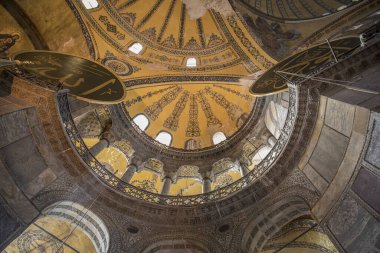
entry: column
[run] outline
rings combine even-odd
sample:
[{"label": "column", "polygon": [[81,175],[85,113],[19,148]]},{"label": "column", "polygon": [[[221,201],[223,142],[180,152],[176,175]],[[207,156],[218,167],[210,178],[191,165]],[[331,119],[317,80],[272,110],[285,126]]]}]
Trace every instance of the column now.
[{"label": "column", "polygon": [[137,171],[137,166],[133,164],[129,165],[128,164],[126,172],[123,175],[121,179],[125,182],[127,183],[131,183],[130,182],[133,176]]},{"label": "column", "polygon": [[249,173],[250,172],[248,168],[248,164],[244,162],[240,162],[240,166],[242,174],[243,177]]},{"label": "column", "polygon": [[89,149],[90,153],[94,156],[98,155],[102,150],[109,146],[109,141],[105,138],[101,138],[103,139],[99,139],[101,140]]},{"label": "column", "polygon": [[274,146],[277,141],[277,140],[274,136],[270,136],[268,139],[268,143],[272,148]]},{"label": "column", "polygon": [[208,177],[204,177],[203,180],[203,186],[202,188],[203,192],[201,193],[206,193],[211,191],[211,179]]},{"label": "column", "polygon": [[164,183],[162,188],[161,193],[163,195],[168,195],[169,193],[172,182],[172,179],[170,177],[166,176],[165,176],[163,180]]}]

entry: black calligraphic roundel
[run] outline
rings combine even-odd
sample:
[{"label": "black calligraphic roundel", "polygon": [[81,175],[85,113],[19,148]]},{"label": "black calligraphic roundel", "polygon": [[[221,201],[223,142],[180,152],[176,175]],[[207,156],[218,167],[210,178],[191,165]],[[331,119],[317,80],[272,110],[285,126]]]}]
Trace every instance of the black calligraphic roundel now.
[{"label": "black calligraphic roundel", "polygon": [[[315,46],[298,53],[288,58],[277,64],[262,75],[250,88],[250,92],[254,95],[259,96],[268,95],[287,90],[287,82],[293,80],[298,77],[287,74],[280,74],[276,71],[281,71],[296,74],[307,75],[318,69],[325,64],[335,59],[327,42],[326,43]],[[360,39],[357,37],[350,37],[329,42],[337,59],[343,55],[360,46]]]},{"label": "black calligraphic roundel", "polygon": [[111,104],[121,102],[125,96],[125,91],[124,86],[121,80],[107,68],[93,61],[75,56],[55,52],[45,51],[30,51],[16,54],[13,58],[21,62],[20,66],[29,72],[36,75],[43,80],[50,81],[58,81],[66,88],[70,90],[70,94],[74,95],[81,99],[96,103]]}]

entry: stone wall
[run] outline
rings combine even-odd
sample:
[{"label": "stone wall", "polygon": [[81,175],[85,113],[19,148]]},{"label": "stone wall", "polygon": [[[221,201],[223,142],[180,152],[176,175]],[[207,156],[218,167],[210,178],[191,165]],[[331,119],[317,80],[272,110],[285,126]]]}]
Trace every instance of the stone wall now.
[{"label": "stone wall", "polygon": [[377,252],[380,248],[380,224],[379,220],[380,204],[378,196],[380,184],[380,160],[379,139],[380,133],[379,114],[362,107],[341,102],[334,99],[322,96],[320,106],[317,123],[314,129],[312,139],[303,157],[298,165],[299,168],[319,192],[320,198],[311,208],[314,218],[322,224],[337,247],[343,252]]}]

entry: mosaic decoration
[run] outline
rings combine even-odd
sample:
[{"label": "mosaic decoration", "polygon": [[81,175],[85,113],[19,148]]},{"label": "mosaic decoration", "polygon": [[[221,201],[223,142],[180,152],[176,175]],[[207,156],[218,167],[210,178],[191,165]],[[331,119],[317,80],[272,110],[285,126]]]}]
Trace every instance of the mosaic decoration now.
[{"label": "mosaic decoration", "polygon": [[154,120],[156,120],[163,109],[165,107],[177,98],[178,95],[182,92],[183,88],[181,87],[176,87],[174,90],[170,91],[161,97],[159,101],[155,102],[151,106],[147,107],[144,111],[147,116]]},{"label": "mosaic decoration", "polygon": [[155,185],[157,181],[158,176],[157,175],[153,175],[153,177],[150,181],[150,179],[140,180],[135,180],[130,183],[135,186],[150,192],[157,193],[158,193],[157,189],[156,189]]},{"label": "mosaic decoration", "polygon": [[[163,24],[161,28],[160,33],[157,40],[159,43],[161,40],[163,35],[166,30],[169,20],[173,12],[175,5],[175,4],[177,0],[172,0],[172,1],[169,8],[168,12],[166,16]],[[173,37],[174,40],[174,37],[172,35],[170,36]]]},{"label": "mosaic decoration", "polygon": [[201,105],[201,107],[206,116],[207,120],[207,125],[208,127],[216,125],[218,126],[222,126],[222,124],[219,119],[216,118],[211,109],[211,107],[205,96],[203,92],[198,92],[197,95],[198,100]]},{"label": "mosaic decoration", "polygon": [[107,16],[100,15],[99,20],[100,21],[106,26],[106,30],[114,34],[118,40],[123,40],[125,39],[125,35],[119,31],[117,30],[117,26],[113,24],[109,21]]},{"label": "mosaic decoration", "polygon": [[[283,71],[303,75],[307,75],[321,68],[325,64],[334,61],[334,57],[328,44],[325,43],[320,45],[313,47],[296,54],[277,64],[277,65],[266,72],[250,87],[250,92],[255,95],[267,95],[287,90],[287,83],[300,78],[290,75],[276,73],[276,71]],[[341,39],[329,42],[337,58],[347,53],[360,46],[360,39],[356,37],[352,37]]]},{"label": "mosaic decoration", "polygon": [[163,126],[173,131],[176,131],[179,125],[179,118],[181,115],[186,105],[189,98],[189,93],[188,91],[184,91],[182,96],[180,98],[176,104],[174,109],[171,115],[166,119]]},{"label": "mosaic decoration", "polygon": [[189,118],[189,119],[186,131],[186,137],[196,137],[200,136],[200,131],[198,119],[198,107],[196,95],[191,95],[190,99]]},{"label": "mosaic decoration", "polygon": [[179,48],[182,48],[183,46],[184,29],[185,25],[185,23],[186,7],[184,3],[182,3],[181,12],[180,22],[179,37]]},{"label": "mosaic decoration", "polygon": [[17,239],[17,246],[20,252],[47,252],[62,253],[64,252],[64,248],[62,245],[61,241],[58,240],[46,233],[41,230],[30,230],[20,235]]},{"label": "mosaic decoration", "polygon": [[197,50],[201,49],[201,47],[194,38],[193,36],[186,44],[184,47],[184,49],[189,50]]},{"label": "mosaic decoration", "polygon": [[124,104],[126,107],[130,107],[135,104],[142,101],[147,98],[151,98],[151,97],[165,92],[176,87],[177,86],[173,85],[171,86],[157,90],[152,92],[148,92],[144,95],[142,96],[138,96],[124,102]]},{"label": "mosaic decoration", "polygon": [[136,14],[134,13],[129,12],[125,13],[120,13],[120,14],[124,19],[127,22],[132,26],[134,26],[136,19]]},{"label": "mosaic decoration", "polygon": [[263,57],[256,47],[252,45],[252,44],[245,34],[239,26],[235,18],[231,16],[227,18],[228,22],[228,24],[232,27],[235,34],[239,39],[241,42],[247,49],[250,53],[263,67],[268,68],[272,67],[274,63],[269,62],[265,57]]},{"label": "mosaic decoration", "polygon": [[176,40],[175,39],[173,35],[172,34],[168,37],[163,41],[162,41],[161,45],[171,48],[176,48],[177,46]]},{"label": "mosaic decoration", "polygon": [[157,173],[162,173],[163,171],[163,163],[157,159],[151,158],[144,162],[144,168],[145,168]]},{"label": "mosaic decoration", "polygon": [[134,153],[134,149],[133,148],[129,142],[125,140],[121,140],[112,143],[112,146],[120,150],[127,158],[131,158],[132,157]]},{"label": "mosaic decoration", "polygon": [[214,84],[213,86],[224,90],[228,92],[232,93],[242,98],[247,101],[252,101],[253,99],[253,97],[248,94],[244,94],[238,91],[237,91],[234,89],[224,86],[220,85],[216,85]]},{"label": "mosaic decoration", "polygon": [[218,176],[218,175],[223,173],[226,171],[231,170],[229,169],[234,169],[236,166],[234,162],[232,162],[230,158],[224,158],[216,162],[212,165],[212,169],[214,176]]},{"label": "mosaic decoration", "polygon": [[17,60],[28,63],[21,65],[23,69],[37,76],[45,81],[52,82],[58,82],[64,86],[62,87],[69,89],[71,94],[76,96],[80,99],[96,103],[117,103],[123,100],[125,96],[125,92],[123,83],[112,72],[95,62],[82,58],[70,55],[48,51],[31,51],[29,52],[23,52],[14,56],[14,60]]},{"label": "mosaic decoration", "polygon": [[128,7],[138,1],[139,0],[129,0],[127,1],[118,7],[117,8],[118,11],[120,11]]},{"label": "mosaic decoration", "polygon": [[204,32],[202,20],[201,18],[200,18],[196,20],[197,22],[197,27],[199,38],[203,49],[204,48],[206,47],[206,44],[204,36]]},{"label": "mosaic decoration", "polygon": [[224,43],[223,39],[222,39],[218,36],[216,34],[212,33],[209,39],[207,46],[208,48],[218,46]]},{"label": "mosaic decoration", "polygon": [[138,25],[137,24],[136,30],[139,30],[150,18],[156,11],[163,2],[162,0],[157,0],[155,4],[150,11],[147,12],[146,16],[142,19]]},{"label": "mosaic decoration", "polygon": [[127,62],[123,60],[119,60],[118,58],[114,56],[114,54],[108,51],[107,51],[105,55],[104,59],[101,60],[101,63],[112,70],[114,73],[120,76],[128,76],[135,72],[139,71],[141,69],[140,68],[133,66]]},{"label": "mosaic decoration", "polygon": [[233,179],[232,176],[226,173],[223,174],[218,176],[215,181],[215,187],[216,189],[221,188],[227,186],[232,183],[233,183]]},{"label": "mosaic decoration", "polygon": [[154,41],[156,40],[156,28],[154,27],[150,28],[149,28],[141,32],[142,35],[144,36],[148,39]]},{"label": "mosaic decoration", "polygon": [[224,96],[214,91],[209,87],[207,87],[202,91],[204,92],[207,94],[208,94],[220,105],[226,110],[228,115],[231,120],[235,122],[240,116],[242,114],[243,110],[238,106],[229,102]]},{"label": "mosaic decoration", "polygon": [[177,178],[201,178],[201,176],[198,171],[200,169],[196,166],[188,165],[183,165],[178,169],[177,174],[176,173]]}]

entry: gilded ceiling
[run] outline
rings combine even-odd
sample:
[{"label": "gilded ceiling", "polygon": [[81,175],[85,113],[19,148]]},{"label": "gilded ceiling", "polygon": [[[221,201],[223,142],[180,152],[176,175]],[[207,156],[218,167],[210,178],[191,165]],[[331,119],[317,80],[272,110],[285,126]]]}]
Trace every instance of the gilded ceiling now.
[{"label": "gilded ceiling", "polygon": [[[114,71],[125,83],[127,91],[124,107],[130,119],[142,114],[150,121],[145,133],[154,139],[163,130],[172,136],[171,147],[184,149],[188,140],[195,140],[195,149],[213,146],[212,135],[217,132],[223,132],[227,138],[233,135],[247,119],[253,107],[255,100],[249,93],[247,87],[241,84],[240,79],[271,67],[276,62],[264,52],[251,37],[243,21],[232,12],[221,13],[209,8],[198,9],[188,1],[176,0],[156,0],[152,1],[136,0],[115,0],[111,1],[100,1],[97,8],[87,10],[78,1],[74,3],[83,16],[95,48],[96,59]],[[132,53],[129,49],[136,41],[144,47],[138,54]],[[185,64],[189,58],[196,58],[196,66],[190,67]]]}]

